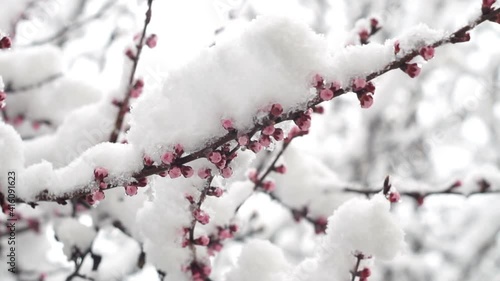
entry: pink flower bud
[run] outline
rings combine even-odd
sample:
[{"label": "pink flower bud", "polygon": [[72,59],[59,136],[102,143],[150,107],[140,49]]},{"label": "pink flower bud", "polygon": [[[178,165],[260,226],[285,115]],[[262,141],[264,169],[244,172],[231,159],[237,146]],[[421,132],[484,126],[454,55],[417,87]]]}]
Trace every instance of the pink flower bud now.
[{"label": "pink flower bud", "polygon": [[397,192],[390,192],[388,195],[388,200],[392,203],[396,203],[400,201],[400,196],[399,192],[395,191]]},{"label": "pink flower bud", "polygon": [[367,42],[370,35],[368,31],[369,30],[363,29],[358,33],[358,34],[360,38],[360,40],[362,43],[366,43]]},{"label": "pink flower bud", "polygon": [[302,115],[302,116],[294,120],[295,123],[301,131],[308,131],[311,125],[311,120],[310,116],[306,115]]},{"label": "pink flower bud", "polygon": [[271,112],[270,110],[271,115],[275,117],[279,117],[283,112],[283,107],[279,104],[273,104],[271,108]]},{"label": "pink flower bud", "polygon": [[297,136],[300,135],[301,131],[298,127],[294,126],[296,127],[292,127],[292,129],[288,132],[287,139],[285,139],[285,142],[289,142],[290,141]]},{"label": "pink flower bud", "polygon": [[87,203],[91,204],[89,205],[94,205],[96,202],[93,197],[93,194],[88,194],[85,199],[86,199]]},{"label": "pink flower bud", "polygon": [[230,178],[232,176],[233,172],[231,167],[226,167],[222,169],[221,172],[222,177],[226,178]]},{"label": "pink flower bud", "polygon": [[371,270],[369,268],[365,268],[359,272],[359,273],[360,278],[364,279],[362,278],[366,279],[371,276]]},{"label": "pink flower bud", "polygon": [[171,168],[168,172],[169,175],[172,179],[180,177],[182,174],[182,172],[180,168],[175,166]]},{"label": "pink flower bud", "polygon": [[132,88],[130,91],[130,97],[134,98],[138,98],[142,93],[142,89],[138,89]]},{"label": "pink flower bud", "polygon": [[238,137],[238,144],[241,146],[245,146],[247,145],[249,141],[249,137],[246,135],[242,135]]},{"label": "pink flower bud", "polygon": [[211,163],[216,164],[222,161],[222,156],[220,152],[214,151],[208,155],[208,159]]},{"label": "pink flower bud", "polygon": [[148,181],[146,177],[138,179],[137,184],[137,186],[142,187],[143,187],[147,186]]},{"label": "pink flower bud", "polygon": [[201,179],[205,179],[209,177],[210,175],[211,177],[211,169],[207,168],[200,168],[198,171],[198,175]]},{"label": "pink flower bud", "polygon": [[232,236],[234,235],[230,232],[231,231],[227,229],[223,229],[219,231],[219,238],[222,240],[230,238],[234,237]]},{"label": "pink flower bud", "polygon": [[153,34],[149,36],[146,40],[146,44],[149,48],[153,48],[156,47],[158,38],[156,34]]},{"label": "pink flower bud", "polygon": [[261,151],[262,147],[262,146],[259,142],[255,141],[252,141],[249,146],[249,149],[253,151],[255,153],[257,153]]},{"label": "pink flower bud", "polygon": [[3,102],[7,97],[6,93],[0,90],[0,102]]},{"label": "pink flower bud", "polygon": [[162,155],[161,159],[164,164],[170,164],[175,160],[175,156],[174,153],[170,152],[166,152],[166,153]]},{"label": "pink flower bud", "polygon": [[144,156],[143,161],[144,165],[147,166],[153,166],[154,162],[151,157],[147,156]]},{"label": "pink flower bud", "polygon": [[368,94],[363,94],[359,99],[361,107],[364,108],[370,108],[372,106],[373,102],[373,95],[372,97],[371,93],[366,93]]},{"label": "pink flower bud", "polygon": [[398,40],[397,39],[394,43],[394,53],[397,54],[399,53],[401,49],[400,48],[400,44]]},{"label": "pink flower bud", "polygon": [[371,82],[367,82],[366,86],[365,86],[364,90],[371,93],[374,93],[376,89],[374,84]]},{"label": "pink flower bud", "polygon": [[340,82],[336,81],[332,82],[329,89],[333,92],[335,93],[337,91],[341,89],[341,86]]},{"label": "pink flower bud", "polygon": [[185,178],[189,178],[193,176],[194,172],[193,168],[189,166],[183,166],[181,168],[181,172],[182,174]]},{"label": "pink flower bud", "polygon": [[273,138],[277,141],[280,141],[284,139],[284,131],[280,128],[276,128],[273,134]]},{"label": "pink flower bud", "polygon": [[281,174],[285,174],[287,170],[286,167],[287,166],[281,165],[274,168],[274,169],[277,173]]},{"label": "pink flower bud", "polygon": [[323,86],[324,82],[324,81],[323,77],[318,74],[316,74],[313,78],[313,79],[312,83],[313,87],[320,88]]},{"label": "pink flower bud", "polygon": [[137,79],[134,84],[133,88],[137,89],[141,89],[143,88],[145,84],[143,79]]},{"label": "pink flower bud", "polygon": [[207,246],[210,242],[210,238],[207,236],[204,235],[194,240],[194,242],[196,245]]},{"label": "pink flower bud", "polygon": [[210,219],[210,216],[205,212],[199,209],[196,209],[193,213],[193,215],[197,221],[203,225],[208,224]]},{"label": "pink flower bud", "polygon": [[105,196],[104,192],[103,192],[99,190],[94,193],[93,194],[93,200],[97,202],[100,201],[104,200]]},{"label": "pink flower bud", "polygon": [[226,119],[222,120],[222,125],[224,129],[228,130],[232,130],[234,129],[233,125],[233,121],[229,119]]},{"label": "pink flower bud", "polygon": [[261,135],[260,140],[259,138],[259,143],[264,147],[269,147],[271,143],[271,140],[269,136],[267,135]]},{"label": "pink flower bud", "polygon": [[262,184],[262,188],[267,192],[273,192],[276,187],[275,183],[272,181],[266,181]]},{"label": "pink flower bud", "polygon": [[363,89],[364,88],[365,88],[367,81],[363,78],[356,78],[353,80],[353,84],[352,84],[355,91],[358,91]]},{"label": "pink flower bud", "polygon": [[229,230],[231,231],[231,233],[237,232],[238,230],[238,225],[234,224],[232,224],[229,226]]},{"label": "pink flower bud", "polygon": [[459,187],[462,186],[462,182],[459,180],[458,180],[452,184],[449,189],[454,189]]},{"label": "pink flower bud", "polygon": [[125,187],[125,191],[128,196],[133,196],[137,194],[138,188],[137,186],[133,185],[129,185]]},{"label": "pink flower bud", "polygon": [[108,184],[104,182],[100,182],[99,184],[99,188],[102,190],[107,189],[108,188]]},{"label": "pink flower bud", "polygon": [[334,92],[332,90],[328,89],[324,89],[320,91],[320,98],[324,101],[326,101],[331,100],[334,96]]},{"label": "pink flower bud", "polygon": [[222,196],[224,192],[222,188],[218,187],[214,188],[212,188],[214,189],[210,191],[210,195],[213,196],[217,197],[218,198]]},{"label": "pink flower bud", "polygon": [[98,167],[94,169],[94,176],[96,180],[101,181],[108,176],[108,170],[102,167]]},{"label": "pink flower bud", "polygon": [[315,228],[315,232],[316,234],[320,234],[325,233],[328,221],[327,218],[323,217],[318,217],[320,218],[316,219],[314,226]]},{"label": "pink flower bud", "polygon": [[421,72],[421,68],[416,63],[412,63],[410,64],[405,64],[401,69],[406,73],[412,78],[413,78],[417,77],[420,73]]},{"label": "pink flower bud", "polygon": [[131,60],[135,60],[136,58],[134,52],[133,53],[132,49],[128,48],[125,53],[126,56]]},{"label": "pink flower bud", "polygon": [[258,180],[258,174],[256,170],[253,169],[248,172],[248,177],[252,182],[256,183]]},{"label": "pink flower bud", "polygon": [[175,154],[179,157],[184,153],[184,149],[182,145],[180,144],[176,144],[174,147]]},{"label": "pink flower bud", "polygon": [[371,18],[370,20],[370,24],[373,30],[374,29],[378,29],[380,27],[379,24],[379,20],[375,18]]},{"label": "pink flower bud", "polygon": [[10,38],[8,37],[2,37],[4,38],[0,39],[0,49],[7,49],[11,47],[12,46],[12,42]]},{"label": "pink flower bud", "polygon": [[268,135],[268,136],[273,134],[275,130],[275,129],[274,125],[270,125],[266,127],[262,130],[262,134],[267,135]]},{"label": "pink flower bud", "polygon": [[431,46],[427,46],[429,47],[425,47],[420,50],[420,55],[427,61],[433,58],[435,53],[435,49]]},{"label": "pink flower bud", "polygon": [[160,177],[165,177],[169,174],[168,173],[167,171],[163,171],[158,174]]}]

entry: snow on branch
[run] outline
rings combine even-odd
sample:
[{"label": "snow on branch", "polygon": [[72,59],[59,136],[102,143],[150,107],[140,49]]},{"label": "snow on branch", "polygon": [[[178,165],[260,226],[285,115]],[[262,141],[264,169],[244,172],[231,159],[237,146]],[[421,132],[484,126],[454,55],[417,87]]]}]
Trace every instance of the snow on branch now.
[{"label": "snow on branch", "polygon": [[[302,131],[307,131],[310,123],[310,109],[324,101],[354,91],[358,96],[362,107],[368,107],[373,101],[374,85],[369,81],[393,69],[401,68],[411,76],[415,74],[414,64],[407,64],[411,59],[421,54],[424,42],[429,49],[448,43],[467,41],[470,37],[468,32],[484,21],[497,19],[500,9],[496,8],[453,33],[435,41],[436,32],[420,32],[421,40],[414,48],[403,49],[391,40],[384,45],[371,44],[363,46],[352,46],[332,56],[328,53],[324,39],[310,31],[306,26],[286,19],[261,18],[249,24],[245,31],[233,39],[206,50],[171,76],[161,92],[148,94],[138,101],[131,114],[131,128],[127,136],[128,146],[105,145],[113,148],[106,151],[97,147],[86,152],[84,157],[63,168],[55,170],[47,163],[28,167],[25,172],[26,181],[19,195],[21,201],[60,201],[91,194],[99,188],[93,178],[92,167],[100,166],[110,169],[106,188],[140,181],[149,176],[178,169],[195,160],[208,157],[211,152],[226,144],[234,146],[241,137],[248,138],[247,147],[255,146],[255,138],[267,127],[293,120]],[[174,150],[175,144],[182,144],[184,152],[168,161],[163,157]],[[100,162],[96,158],[100,152],[99,158],[118,159],[125,164],[116,167],[135,167],[131,169],[112,168],[117,161]],[[231,120],[233,127],[228,131],[221,124],[222,120]],[[77,184],[69,184],[68,178],[75,178],[75,174],[79,174]],[[273,105],[278,105],[283,109],[273,114]],[[312,87],[310,83],[317,74],[321,74]],[[143,159],[150,159],[151,165],[143,166]],[[232,166],[218,167],[221,173]],[[38,178],[35,186],[30,177]]]}]

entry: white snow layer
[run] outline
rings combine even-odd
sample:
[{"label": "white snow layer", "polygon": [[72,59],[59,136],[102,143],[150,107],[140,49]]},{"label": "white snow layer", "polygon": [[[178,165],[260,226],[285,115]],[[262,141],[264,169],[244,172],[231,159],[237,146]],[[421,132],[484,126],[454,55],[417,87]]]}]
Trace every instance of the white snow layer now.
[{"label": "white snow layer", "polygon": [[55,227],[55,232],[59,241],[63,243],[64,246],[63,249],[64,254],[68,257],[68,261],[71,258],[73,247],[76,247],[82,254],[89,250],[96,235],[96,231],[92,228],[84,225],[80,223],[77,219],[73,218],[64,218],[59,221]]},{"label": "white snow layer", "polygon": [[329,218],[326,236],[320,248],[316,257],[302,262],[294,273],[294,280],[348,280],[352,269],[356,261],[353,253],[360,252],[367,256],[371,256],[383,259],[392,259],[404,248],[404,233],[400,225],[390,213],[390,203],[383,195],[378,194],[370,200],[355,198],[345,203]]}]

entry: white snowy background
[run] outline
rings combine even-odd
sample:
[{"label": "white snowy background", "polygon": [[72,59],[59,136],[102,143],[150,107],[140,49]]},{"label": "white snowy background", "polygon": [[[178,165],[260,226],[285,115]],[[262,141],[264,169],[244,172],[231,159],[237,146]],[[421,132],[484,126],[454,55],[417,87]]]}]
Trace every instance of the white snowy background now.
[{"label": "white snowy background", "polygon": [[[188,156],[228,132],[220,123],[229,119],[236,130],[247,133],[257,120],[263,120],[272,104],[281,104],[285,113],[305,109],[307,101],[317,95],[311,84],[316,73],[347,88],[354,78],[367,76],[414,49],[429,45],[481,16],[481,0],[438,0],[416,1],[376,0],[339,1],[317,0],[215,0],[153,1],[152,21],[146,32],[159,36],[156,48],[143,48],[135,77],[144,79],[143,95],[131,100],[131,112],[125,116],[126,132],[119,135],[119,143],[108,143],[119,108],[112,103],[126,95],[132,63],[124,54],[143,27],[147,1],[123,0],[0,0],[0,37],[11,35],[13,42],[11,49],[0,50],[0,87],[7,95],[0,122],[0,191],[7,194],[7,171],[17,172],[16,197],[31,202],[44,190],[54,197],[83,189],[94,194],[99,188],[94,175],[95,168],[104,166],[109,174],[101,181],[118,187],[104,191],[105,198],[91,207],[78,197],[64,205],[43,201],[35,208],[23,203],[15,204],[19,218],[16,238],[17,276],[7,272],[8,232],[3,225],[8,217],[0,213],[0,280],[67,280],[79,268],[72,280],[161,280],[157,270],[167,274],[163,280],[197,280],[186,267],[194,260],[211,267],[210,280],[362,280],[351,276],[358,251],[372,258],[362,259],[359,269],[370,268],[370,280],[500,280],[500,105],[500,25],[489,21],[472,30],[470,42],[438,47],[433,60],[413,59],[423,68],[416,79],[397,69],[375,78],[374,104],[364,109],[353,92],[323,103],[324,114],[313,113],[309,133],[292,141],[276,164],[286,166],[286,174],[271,172],[264,182],[275,188],[270,194],[254,188],[248,176],[254,170],[268,167],[284,145],[277,141],[257,154],[245,148],[229,165],[232,177],[218,175],[218,167],[203,157],[187,164],[195,170],[193,178],[149,176],[147,186],[131,190],[132,176],[143,169],[144,155],[157,165],[180,143]],[[211,218],[207,224],[196,223],[194,238],[229,236],[214,255],[213,250],[221,245],[182,247],[185,238],[184,229],[192,224],[193,214],[187,195],[197,201],[206,181],[197,176],[198,169],[209,168],[216,173],[211,185],[223,189],[222,197],[207,196],[200,210]],[[391,203],[381,194],[362,195],[362,191],[380,190],[386,175],[390,175],[393,191],[401,193],[401,202]],[[361,47],[359,33],[369,27],[374,16],[383,27]],[[291,211],[307,207],[308,214],[296,223]],[[434,194],[418,199],[419,195],[446,190],[459,180],[452,194]],[[326,233],[315,234],[315,223],[328,220]],[[295,124],[289,121],[276,125],[287,134]],[[91,253],[102,258],[96,271]],[[71,258],[77,248],[84,258]],[[394,55],[396,39],[402,51]],[[236,224],[238,232],[228,230]]]}]

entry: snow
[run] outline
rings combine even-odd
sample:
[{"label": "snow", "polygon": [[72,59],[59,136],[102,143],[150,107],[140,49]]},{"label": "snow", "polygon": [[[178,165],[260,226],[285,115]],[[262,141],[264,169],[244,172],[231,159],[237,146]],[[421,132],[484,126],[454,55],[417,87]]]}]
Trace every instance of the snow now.
[{"label": "snow", "polygon": [[60,242],[64,244],[63,251],[66,256],[70,261],[72,255],[73,247],[76,247],[79,251],[83,253],[89,250],[96,235],[96,231],[92,228],[84,225],[80,223],[76,218],[63,218],[58,221],[55,227],[55,231],[56,235]]},{"label": "snow", "polygon": [[18,49],[14,48],[6,52],[0,52],[0,71],[6,84],[11,84],[13,88],[20,88],[40,83],[50,77],[61,74],[64,70],[62,57],[64,57],[60,49],[56,47],[47,45],[34,48]]},{"label": "snow", "polygon": [[376,258],[385,259],[392,259],[404,248],[404,233],[396,219],[390,212],[390,202],[381,194],[377,194],[371,200],[356,198],[347,202],[337,209],[328,220],[327,232],[322,244],[319,248],[315,258],[303,261],[298,267],[294,273],[296,280],[348,280],[352,269],[356,261],[353,253],[360,252],[367,256],[370,255]]},{"label": "snow", "polygon": [[264,240],[252,240],[244,245],[239,258],[237,264],[227,275],[226,281],[251,281],[255,280],[266,281],[285,280],[285,275],[291,267],[285,258],[282,250],[268,241]]},{"label": "snow", "polygon": [[22,141],[20,137],[13,127],[2,122],[0,125],[0,153],[1,157],[0,174],[0,192],[6,192],[8,184],[8,180],[9,172],[16,172],[16,185],[18,184],[19,178],[19,173],[22,169],[24,165],[24,156],[22,150]]},{"label": "snow", "polygon": [[174,181],[167,179],[158,177],[154,177],[150,185],[155,191],[155,197],[153,201],[145,203],[143,208],[137,213],[137,223],[139,227],[142,238],[144,250],[148,258],[148,262],[154,265],[158,269],[168,272],[167,280],[188,280],[186,274],[181,271],[182,266],[187,265],[191,254],[188,247],[181,248],[183,228],[189,227],[192,220],[192,216],[189,210],[189,202],[185,198],[184,194],[193,189],[192,181],[196,181],[200,182],[202,180],[190,178],[190,179],[179,178]]},{"label": "snow", "polygon": [[399,45],[401,50],[398,56],[401,57],[414,50],[433,44],[433,43],[442,39],[446,36],[445,32],[441,30],[435,30],[430,28],[426,25],[422,23],[405,32],[405,33],[398,37]]},{"label": "snow", "polygon": [[324,38],[317,35],[304,25],[289,19],[262,17],[248,24],[244,30],[232,40],[222,42],[213,48],[205,49],[189,63],[173,72],[166,80],[162,92],[146,92],[133,107],[131,115],[131,129],[127,137],[130,143],[136,144],[158,162],[161,155],[177,143],[183,144],[187,152],[196,150],[212,139],[222,135],[226,132],[221,125],[221,119],[232,119],[236,129],[245,130],[251,127],[258,112],[273,103],[280,102],[286,111],[298,107],[309,98],[309,82],[315,73],[324,73],[331,65]]},{"label": "snow", "polygon": [[97,188],[94,178],[93,170],[97,167],[103,167],[107,169],[109,173],[109,178],[114,179],[108,183],[115,184],[119,184],[125,182],[130,181],[132,174],[142,169],[142,156],[133,145],[121,144],[102,143],[94,146],[86,151],[78,158],[65,167],[57,169],[53,167],[52,163],[45,161],[29,166],[22,172],[21,181],[17,190],[17,196],[26,200],[34,200],[37,194],[47,189],[50,195],[61,195],[78,190],[85,186],[93,186]]}]

